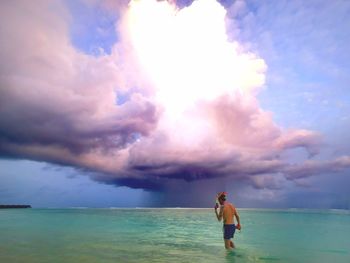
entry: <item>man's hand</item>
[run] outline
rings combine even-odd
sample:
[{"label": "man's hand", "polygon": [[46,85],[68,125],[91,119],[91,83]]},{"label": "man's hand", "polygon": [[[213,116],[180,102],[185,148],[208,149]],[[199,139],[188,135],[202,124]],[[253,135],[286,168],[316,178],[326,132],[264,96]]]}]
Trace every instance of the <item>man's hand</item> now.
[{"label": "man's hand", "polygon": [[239,224],[237,224],[236,227],[238,230],[241,230],[241,225]]},{"label": "man's hand", "polygon": [[217,204],[216,202],[214,209],[217,210],[215,209],[219,208],[218,202]]}]

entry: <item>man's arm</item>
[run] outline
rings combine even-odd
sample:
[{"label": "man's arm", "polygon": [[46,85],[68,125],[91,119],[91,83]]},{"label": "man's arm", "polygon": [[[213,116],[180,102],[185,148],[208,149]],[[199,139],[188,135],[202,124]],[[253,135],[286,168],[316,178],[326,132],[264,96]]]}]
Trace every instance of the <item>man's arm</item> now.
[{"label": "man's arm", "polygon": [[236,209],[234,211],[234,216],[236,217],[237,223],[237,227],[236,225],[237,229],[239,229],[240,231],[241,227],[240,222],[240,218]]},{"label": "man's arm", "polygon": [[220,206],[220,210],[218,214],[217,210],[218,206],[217,206],[214,208],[216,216],[219,222],[220,221],[221,221],[223,217],[223,206]]}]

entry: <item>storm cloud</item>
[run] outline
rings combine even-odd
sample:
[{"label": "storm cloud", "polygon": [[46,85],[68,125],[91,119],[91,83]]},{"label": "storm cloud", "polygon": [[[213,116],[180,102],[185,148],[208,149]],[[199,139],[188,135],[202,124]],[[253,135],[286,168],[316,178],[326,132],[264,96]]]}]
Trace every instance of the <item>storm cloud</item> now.
[{"label": "storm cloud", "polygon": [[[257,188],[279,189],[281,178],[292,180],[313,176],[318,173],[336,172],[350,167],[349,156],[326,161],[311,160],[322,150],[322,134],[299,127],[292,129],[285,129],[274,122],[272,113],[261,108],[256,95],[265,84],[265,77],[268,65],[258,55],[244,50],[237,41],[228,42],[225,30],[225,8],[216,2],[199,0],[180,10],[166,1],[159,2],[148,0],[114,5],[112,1],[105,1],[103,7],[113,12],[117,9],[121,12],[120,19],[116,25],[119,41],[114,45],[110,54],[90,55],[75,48],[70,39],[70,25],[72,18],[63,1],[2,1],[0,11],[0,157],[41,161],[80,169],[96,181],[114,185],[158,191],[167,190],[172,182],[189,182],[214,178],[233,178],[237,181],[246,182]],[[296,148],[304,148],[310,159],[296,165],[281,157],[284,152]],[[209,8],[212,12],[210,16],[203,16],[203,12]],[[147,24],[150,15],[154,19]],[[86,1],[93,5],[97,1]]]}]

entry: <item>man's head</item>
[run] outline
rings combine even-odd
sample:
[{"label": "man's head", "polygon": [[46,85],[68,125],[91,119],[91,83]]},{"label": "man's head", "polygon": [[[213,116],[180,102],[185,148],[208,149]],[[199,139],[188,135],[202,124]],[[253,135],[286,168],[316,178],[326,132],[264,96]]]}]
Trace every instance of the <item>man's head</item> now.
[{"label": "man's head", "polygon": [[226,197],[227,193],[226,192],[222,192],[218,194],[218,200],[221,206],[222,205],[223,205],[226,200]]}]

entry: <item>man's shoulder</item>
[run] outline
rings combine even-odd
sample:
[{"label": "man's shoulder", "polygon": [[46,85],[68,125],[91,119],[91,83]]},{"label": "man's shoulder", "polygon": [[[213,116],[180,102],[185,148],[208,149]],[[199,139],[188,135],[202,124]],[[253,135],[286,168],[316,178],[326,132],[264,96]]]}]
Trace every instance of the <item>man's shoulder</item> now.
[{"label": "man's shoulder", "polygon": [[235,209],[235,207],[232,203],[228,203],[228,205],[234,209]]},{"label": "man's shoulder", "polygon": [[224,205],[221,206],[224,207],[230,207],[235,208],[235,206],[231,203],[227,202],[226,201]]}]

